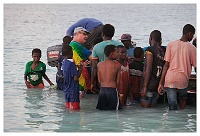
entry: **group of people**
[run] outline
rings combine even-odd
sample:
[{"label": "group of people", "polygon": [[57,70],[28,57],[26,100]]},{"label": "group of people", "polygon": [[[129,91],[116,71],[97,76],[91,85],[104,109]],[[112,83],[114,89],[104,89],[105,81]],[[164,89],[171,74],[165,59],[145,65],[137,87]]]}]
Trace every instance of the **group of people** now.
[{"label": "group of people", "polygon": [[[187,86],[193,65],[196,73],[196,47],[190,43],[195,33],[195,29],[191,24],[186,24],[183,28],[183,34],[180,39],[169,43],[166,48],[162,46],[162,38],[160,30],[154,30],[150,33],[149,40],[149,47],[144,51],[141,47],[137,47],[135,43],[131,41],[131,34],[123,34],[121,37],[121,42],[112,39],[116,29],[110,24],[103,25],[102,22],[92,18],[85,18],[77,22],[67,30],[67,34],[63,39],[63,47],[59,54],[58,65],[58,70],[56,78],[58,89],[63,90],[65,94],[66,107],[73,109],[80,109],[80,98],[84,96],[85,92],[89,91],[93,93],[99,93],[99,96],[96,108],[102,110],[111,110],[122,109],[122,107],[126,105],[128,97],[132,101],[141,101],[141,107],[152,107],[156,106],[158,98],[166,91],[170,110],[178,110],[177,93],[178,91],[180,99],[179,105],[182,109],[185,107],[187,95]],[[43,76],[51,86],[53,84],[45,74],[46,67],[44,63],[40,61],[41,53],[38,49],[34,49],[32,52],[33,61],[27,62],[24,78],[27,88],[38,87],[43,87],[44,85],[42,79]]]}]

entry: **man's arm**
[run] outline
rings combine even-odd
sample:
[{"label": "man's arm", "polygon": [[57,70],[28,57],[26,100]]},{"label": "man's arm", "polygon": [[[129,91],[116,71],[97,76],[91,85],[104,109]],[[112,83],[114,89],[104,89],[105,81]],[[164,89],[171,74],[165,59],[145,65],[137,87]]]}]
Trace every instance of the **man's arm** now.
[{"label": "man's arm", "polygon": [[121,70],[121,66],[118,64],[117,63],[118,68],[117,75],[117,80],[116,87],[119,85],[120,81]]},{"label": "man's arm", "polygon": [[44,73],[43,72],[43,76],[46,81],[51,85],[54,85],[50,80],[46,74]]},{"label": "man's arm", "polygon": [[169,68],[170,63],[166,61],[163,67],[161,78],[159,84],[158,89],[158,93],[161,95],[164,93],[160,91],[163,90],[163,85],[164,81],[167,71]]},{"label": "man's arm", "polygon": [[146,97],[147,86],[151,75],[153,62],[153,55],[151,54],[146,54],[146,66],[145,77],[143,87],[141,94],[142,97]]},{"label": "man's arm", "polygon": [[[74,79],[75,81],[79,79],[82,73],[83,68],[86,67],[87,67],[88,64],[90,64],[90,61],[87,60],[82,62],[81,63],[78,67],[78,71],[76,76],[74,76]],[[74,69],[76,72],[76,68],[74,63]]]},{"label": "man's arm", "polygon": [[97,77],[97,68],[98,60],[96,59],[92,59],[91,62],[92,67],[91,76],[91,90],[94,90],[94,86],[96,86],[95,80]]},{"label": "man's arm", "polygon": [[82,72],[83,68],[83,66],[81,64],[78,68],[78,71],[76,76],[74,76],[74,80],[77,81],[79,78]]},{"label": "man's arm", "polygon": [[[98,81],[101,85],[101,80],[100,69],[98,70],[96,76],[98,73]],[[99,64],[96,66],[99,67]]]},{"label": "man's arm", "polygon": [[27,75],[24,74],[24,80],[27,87],[28,88],[30,88],[30,84],[27,80]]}]

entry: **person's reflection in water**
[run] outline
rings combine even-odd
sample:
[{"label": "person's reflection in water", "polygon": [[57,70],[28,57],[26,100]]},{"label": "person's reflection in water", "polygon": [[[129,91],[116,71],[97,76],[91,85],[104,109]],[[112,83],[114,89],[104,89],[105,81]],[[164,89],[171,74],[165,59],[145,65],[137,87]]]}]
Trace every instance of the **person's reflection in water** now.
[{"label": "person's reflection in water", "polygon": [[24,107],[26,111],[23,113],[30,116],[29,117],[27,116],[26,118],[27,124],[25,124],[26,126],[33,127],[33,128],[38,127],[43,123],[46,123],[43,121],[41,121],[41,117],[42,119],[44,115],[41,114],[41,109],[46,106],[42,101],[44,100],[43,93],[44,92],[40,89],[30,89],[25,92],[26,95],[25,98],[26,103]]}]

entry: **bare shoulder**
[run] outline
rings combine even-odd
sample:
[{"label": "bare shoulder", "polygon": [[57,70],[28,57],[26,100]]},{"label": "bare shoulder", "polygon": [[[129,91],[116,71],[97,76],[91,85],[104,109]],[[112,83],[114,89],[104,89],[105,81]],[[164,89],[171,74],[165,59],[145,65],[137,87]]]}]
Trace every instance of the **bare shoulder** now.
[{"label": "bare shoulder", "polygon": [[119,63],[115,62],[114,63],[116,68],[119,69],[121,68],[121,65]]},{"label": "bare shoulder", "polygon": [[97,65],[97,67],[101,67],[99,66],[103,65],[103,62],[99,62]]}]

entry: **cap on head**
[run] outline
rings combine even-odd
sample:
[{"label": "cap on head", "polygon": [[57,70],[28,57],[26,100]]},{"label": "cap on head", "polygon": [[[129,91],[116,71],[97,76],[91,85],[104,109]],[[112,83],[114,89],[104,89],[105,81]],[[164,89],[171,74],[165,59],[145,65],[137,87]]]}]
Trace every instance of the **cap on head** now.
[{"label": "cap on head", "polygon": [[74,29],[74,34],[81,31],[85,31],[87,33],[91,33],[89,32],[84,28],[82,27],[78,27]]},{"label": "cap on head", "polygon": [[132,36],[129,34],[123,34],[121,37],[121,39],[118,39],[123,41],[124,40],[130,40],[131,41]]}]

